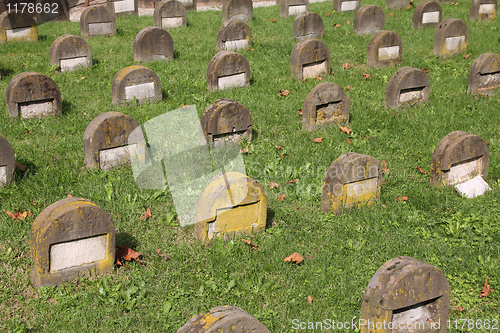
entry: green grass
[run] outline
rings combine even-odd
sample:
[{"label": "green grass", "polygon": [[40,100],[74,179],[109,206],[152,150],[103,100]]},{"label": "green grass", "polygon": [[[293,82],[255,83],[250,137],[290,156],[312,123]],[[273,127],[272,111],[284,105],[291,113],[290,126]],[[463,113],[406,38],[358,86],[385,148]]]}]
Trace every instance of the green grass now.
[{"label": "green grass", "polygon": [[[330,48],[332,74],[321,79],[341,85],[351,100],[350,137],[334,126],[310,133],[302,131],[299,111],[308,92],[319,83],[316,79],[300,82],[290,78],[289,57],[295,42],[292,37],[293,18],[280,19],[278,6],[255,9],[251,26],[253,37],[252,49],[240,52],[250,61],[251,87],[210,93],[206,85],[206,67],[215,53],[216,38],[221,22],[221,12],[188,12],[188,28],[170,30],[174,41],[175,61],[147,64],[161,78],[163,102],[124,109],[111,105],[111,82],[118,70],[133,64],[133,38],[142,28],[153,25],[153,17],[118,17],[116,36],[88,38],[95,64],[89,69],[57,75],[49,63],[49,45],[61,34],[79,34],[79,23],[59,22],[40,25],[38,43],[3,44],[0,49],[0,66],[3,76],[0,82],[0,134],[12,144],[17,162],[29,166],[26,172],[17,171],[14,183],[0,191],[1,209],[6,211],[29,210],[34,215],[14,222],[6,213],[0,213],[0,329],[6,331],[153,331],[174,332],[193,316],[220,305],[237,305],[264,323],[273,332],[292,332],[292,319],[303,321],[341,320],[359,319],[363,294],[371,277],[382,264],[394,257],[407,255],[439,267],[447,275],[451,291],[450,319],[497,319],[500,300],[497,289],[487,298],[478,298],[486,277],[492,289],[499,288],[500,232],[499,217],[500,163],[499,94],[486,98],[466,95],[468,73],[474,59],[484,52],[500,53],[499,22],[468,22],[470,1],[442,4],[443,16],[464,19],[469,27],[468,58],[461,54],[443,61],[432,55],[434,29],[411,30],[412,10],[387,10],[385,29],[399,32],[404,43],[402,66],[427,68],[431,84],[431,100],[424,105],[392,112],[384,109],[385,86],[396,68],[369,69],[365,64],[369,36],[352,35],[353,13],[323,15],[332,11],[332,3],[313,3],[309,9],[322,15],[326,29],[323,40]],[[272,228],[249,238],[261,249],[257,252],[238,239],[231,241],[216,240],[205,246],[193,236],[193,227],[180,227],[172,217],[174,206],[169,192],[138,189],[128,166],[104,172],[88,170],[84,165],[83,134],[91,119],[106,111],[121,111],[141,123],[186,104],[195,104],[200,113],[218,98],[231,98],[247,106],[253,118],[254,138],[244,156],[247,174],[267,187],[268,215]],[[112,215],[117,232],[117,245],[129,245],[142,254],[142,263],[133,262],[102,276],[78,279],[61,287],[36,290],[29,283],[30,267],[29,232],[34,218],[48,205],[70,194],[92,200]],[[488,142],[490,152],[489,183],[493,190],[476,199],[464,199],[451,189],[430,187],[429,176],[414,170],[417,166],[429,171],[431,155],[442,137],[456,129],[479,135]],[[379,203],[373,207],[354,210],[338,217],[320,212],[321,186],[326,170],[337,157],[349,151],[367,154],[389,164]],[[5,104],[5,90],[12,77],[24,71],[36,71],[54,78],[63,95],[63,115],[36,120],[9,119]],[[306,258],[300,266],[282,260],[296,251]],[[139,218],[149,206],[154,217],[141,222]],[[172,258],[168,262],[157,255],[156,249]],[[291,91],[287,97],[277,95],[282,88]],[[407,202],[395,201],[400,195],[409,197]],[[346,61],[353,65],[349,70],[341,67]],[[281,185],[269,191],[270,181]],[[323,143],[313,143],[315,137],[323,137]],[[281,193],[287,193],[284,201],[277,201]],[[291,179],[298,179],[297,183],[285,185]],[[372,75],[364,81],[362,72]],[[383,8],[383,1],[372,1]],[[308,305],[309,294],[315,301]]]}]

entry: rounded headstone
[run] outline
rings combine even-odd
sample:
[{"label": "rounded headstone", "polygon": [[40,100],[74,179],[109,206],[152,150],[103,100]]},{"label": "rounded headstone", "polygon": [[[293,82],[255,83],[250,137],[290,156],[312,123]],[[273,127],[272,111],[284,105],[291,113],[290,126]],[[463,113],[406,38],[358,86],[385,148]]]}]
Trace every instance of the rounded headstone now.
[{"label": "rounded headstone", "polygon": [[385,0],[385,9],[395,9],[406,8],[411,3],[410,0]]},{"label": "rounded headstone", "polygon": [[454,18],[448,18],[441,21],[436,28],[435,33],[433,54],[442,57],[446,57],[454,55],[460,52],[465,52],[468,44],[468,39],[469,33],[467,24],[462,20]]},{"label": "rounded headstone", "polygon": [[498,0],[472,0],[470,8],[469,16],[469,20],[472,21],[476,20],[483,21],[492,21],[496,19],[497,14]]},{"label": "rounded headstone", "polygon": [[145,64],[150,61],[161,60],[169,60],[174,59],[174,51],[173,40],[170,34],[166,30],[156,27],[146,27],[139,32],[135,37],[133,50],[134,50],[134,61],[140,61]]},{"label": "rounded headstone", "polygon": [[492,95],[500,90],[500,55],[492,53],[484,53],[477,58],[472,65],[469,73],[467,94],[477,94]]},{"label": "rounded headstone", "polygon": [[35,6],[40,6],[40,11],[36,10],[37,25],[48,22],[57,20],[58,21],[69,21],[69,5],[67,0],[36,0]]},{"label": "rounded headstone", "polygon": [[11,183],[13,177],[15,165],[15,155],[13,149],[9,143],[4,137],[0,136],[0,188]]},{"label": "rounded headstone", "polygon": [[379,161],[368,155],[364,155],[357,153],[347,153],[342,155],[331,164],[326,173],[323,184],[321,200],[321,211],[326,212],[332,212],[339,215],[343,210],[347,210],[364,205],[369,206],[374,204],[379,200],[382,181],[382,174]]},{"label": "rounded headstone", "polygon": [[112,83],[112,104],[121,106],[135,104],[150,103],[162,100],[162,94],[160,81],[158,75],[150,69],[146,67],[138,65],[134,65],[122,69],[114,76]]},{"label": "rounded headstone", "polygon": [[307,39],[298,42],[292,50],[290,60],[291,76],[296,79],[303,80],[323,75],[330,75],[330,53],[326,44],[322,41],[315,39]]},{"label": "rounded headstone", "polygon": [[384,29],[385,21],[385,17],[383,9],[381,7],[374,5],[363,5],[356,13],[354,19],[354,26],[353,28],[354,34],[372,34],[379,31]]},{"label": "rounded headstone", "polygon": [[87,38],[91,36],[95,36],[112,35],[116,34],[116,17],[114,13],[109,9],[107,5],[103,4],[104,5],[98,5],[90,6],[84,9],[81,15],[80,20],[80,31],[82,37]]},{"label": "rounded headstone", "polygon": [[296,16],[305,12],[309,11],[309,0],[281,0],[279,1],[280,9],[280,16],[286,18],[290,16]]},{"label": "rounded headstone", "polygon": [[342,12],[355,11],[359,9],[360,5],[360,0],[333,0],[333,10],[336,12]]},{"label": "rounded headstone", "polygon": [[348,122],[350,110],[350,100],[343,90],[340,86],[331,82],[324,82],[314,87],[307,96],[303,104],[302,115],[302,125],[305,130],[311,131],[320,126],[335,123]]},{"label": "rounded headstone", "polygon": [[429,100],[430,94],[430,82],[426,73],[419,69],[406,66],[401,68],[394,73],[387,84],[385,96],[385,107],[388,108],[396,109],[400,107],[423,103]]},{"label": "rounded headstone", "polygon": [[112,12],[117,16],[130,15],[138,15],[138,0],[107,0],[108,9]]},{"label": "rounded headstone", "polygon": [[217,40],[217,50],[220,51],[227,50],[232,51],[236,51],[242,49],[246,49],[250,47],[252,43],[252,35],[251,30],[247,24],[241,20],[232,19],[224,22],[221,27],[218,33]]},{"label": "rounded headstone", "polygon": [[59,88],[55,82],[49,76],[34,72],[25,72],[15,76],[10,82],[6,89],[6,97],[7,109],[11,117],[15,118],[19,117],[24,119],[38,117],[42,117],[61,113],[62,109],[62,100]]},{"label": "rounded headstone", "polygon": [[26,13],[17,13],[5,11],[0,16],[0,43],[13,42],[18,42],[22,41],[33,42],[38,40],[38,36],[36,24],[34,18],[30,15]]},{"label": "rounded headstone", "polygon": [[222,18],[223,22],[233,19],[236,20],[241,20],[245,22],[251,22],[253,15],[253,4],[252,0],[222,0]]},{"label": "rounded headstone", "polygon": [[445,275],[439,268],[410,257],[402,256],[390,260],[380,267],[370,281],[365,292],[361,309],[360,326],[360,332],[366,333],[372,332],[371,327],[377,327],[376,332],[385,333],[395,332],[397,328],[397,332],[436,332],[445,333],[447,329],[447,322],[450,298],[449,285]]},{"label": "rounded headstone", "polygon": [[215,237],[230,237],[236,234],[251,234],[265,229],[266,225],[267,207],[267,198],[263,186],[258,182],[239,172],[224,172],[214,178],[200,195],[197,205],[196,214],[195,234],[198,239],[203,242],[209,241]]},{"label": "rounded headstone", "polygon": [[442,19],[442,9],[439,3],[435,1],[423,1],[417,5],[413,14],[412,27],[417,28],[422,28],[433,27],[437,25]]},{"label": "rounded headstone", "polygon": [[69,72],[80,69],[90,67],[92,63],[91,51],[89,45],[83,38],[76,36],[67,34],[59,37],[53,42],[50,48],[50,62],[52,66],[58,66],[56,71],[63,72]]},{"label": "rounded headstone", "polygon": [[323,37],[324,33],[324,27],[323,20],[319,14],[315,12],[308,12],[310,11],[297,15],[294,21],[293,28],[293,37],[298,40],[311,39],[315,39],[319,37]]},{"label": "rounded headstone", "polygon": [[373,35],[368,45],[367,58],[367,66],[377,68],[391,65],[396,65],[402,62],[403,45],[401,37],[397,32],[382,30]]},{"label": "rounded headstone", "polygon": [[207,83],[209,91],[227,89],[234,87],[248,86],[250,83],[250,68],[247,59],[242,55],[238,53],[230,51],[220,51],[209,62],[207,70]]},{"label": "rounded headstone", "polygon": [[154,16],[154,25],[161,28],[165,29],[181,27],[187,27],[187,19],[186,8],[181,2],[174,0],[164,0],[155,8],[153,16]]}]

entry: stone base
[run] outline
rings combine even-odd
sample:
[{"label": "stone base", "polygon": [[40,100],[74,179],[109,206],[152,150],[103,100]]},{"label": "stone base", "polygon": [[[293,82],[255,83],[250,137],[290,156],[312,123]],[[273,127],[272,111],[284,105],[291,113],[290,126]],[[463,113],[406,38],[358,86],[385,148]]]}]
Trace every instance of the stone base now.
[{"label": "stone base", "polygon": [[460,50],[461,46],[465,41],[465,36],[459,36],[455,37],[450,37],[446,38],[445,42],[445,46],[448,51],[453,51],[457,52]]},{"label": "stone base", "polygon": [[151,82],[147,83],[141,84],[125,87],[125,100],[128,102],[134,101],[136,99],[139,101],[143,100],[147,100],[154,99],[155,95],[154,82]]},{"label": "stone base", "polygon": [[327,65],[327,61],[323,61],[319,63],[307,64],[306,63],[303,67],[303,79],[311,78],[326,74],[327,70],[326,65]]},{"label": "stone base", "polygon": [[79,58],[60,59],[60,71],[64,73],[69,72],[71,72],[75,70],[84,68],[88,67],[87,57],[77,57]]},{"label": "stone base", "polygon": [[162,24],[162,28],[165,29],[181,27],[183,24],[183,17],[177,17],[165,18],[165,17],[161,19]]},{"label": "stone base", "polygon": [[378,49],[378,60],[381,61],[389,60],[393,59],[397,59],[399,55],[399,46],[392,46],[388,47],[383,47]]},{"label": "stone base", "polygon": [[96,35],[104,35],[113,34],[112,23],[113,22],[104,22],[100,23],[90,23],[88,26],[89,35],[95,36]]},{"label": "stone base", "polygon": [[26,119],[39,117],[43,117],[47,115],[53,114],[55,109],[54,104],[54,99],[46,100],[21,103],[18,104],[19,110],[19,114],[21,118]]},{"label": "stone base", "polygon": [[237,73],[239,74],[235,74],[221,77],[218,78],[218,89],[222,90],[224,89],[228,89],[232,87],[241,87],[245,86],[246,81],[245,80],[245,73]]},{"label": "stone base", "polygon": [[50,246],[50,272],[71,267],[74,267],[102,260],[106,258],[106,253],[107,235],[101,235],[63,243],[55,244]]}]

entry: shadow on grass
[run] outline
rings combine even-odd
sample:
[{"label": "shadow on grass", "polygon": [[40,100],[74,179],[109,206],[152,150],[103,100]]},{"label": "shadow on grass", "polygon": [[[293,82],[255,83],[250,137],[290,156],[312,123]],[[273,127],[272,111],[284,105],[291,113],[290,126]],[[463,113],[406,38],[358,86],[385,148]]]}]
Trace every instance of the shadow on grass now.
[{"label": "shadow on grass", "polygon": [[14,171],[14,180],[16,183],[20,182],[24,182],[26,178],[27,178],[31,175],[35,175],[38,170],[38,167],[30,161],[22,159],[18,159],[20,160],[16,160],[16,163]]},{"label": "shadow on grass", "polygon": [[266,225],[266,229],[268,229],[272,227],[272,221],[274,220],[275,214],[274,210],[268,207],[267,210]]},{"label": "shadow on grass", "polygon": [[115,246],[125,246],[129,248],[136,248],[139,244],[129,233],[123,232],[117,232],[115,238]]}]

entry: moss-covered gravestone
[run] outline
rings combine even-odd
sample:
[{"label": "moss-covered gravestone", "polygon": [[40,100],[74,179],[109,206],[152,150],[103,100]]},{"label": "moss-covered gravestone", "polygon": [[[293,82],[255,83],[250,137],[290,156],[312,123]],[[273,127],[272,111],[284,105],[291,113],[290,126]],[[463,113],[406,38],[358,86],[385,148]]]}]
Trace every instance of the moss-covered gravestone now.
[{"label": "moss-covered gravestone", "polygon": [[311,39],[315,39],[319,37],[323,37],[324,33],[324,27],[323,20],[319,14],[315,12],[308,12],[310,11],[297,15],[294,21],[293,28],[293,37],[298,40]]},{"label": "moss-covered gravestone", "polygon": [[62,72],[64,73],[90,67],[92,63],[91,51],[89,45],[83,38],[76,36],[67,34],[59,37],[53,42],[50,48],[50,62],[52,66],[57,66],[56,71]]},{"label": "moss-covered gravestone", "polygon": [[112,86],[112,101],[113,105],[118,105],[122,106],[139,104],[156,102],[162,100],[161,84],[157,74],[149,68],[138,65],[134,65],[122,69],[117,73],[113,79]]},{"label": "moss-covered gravestone", "polygon": [[354,20],[353,30],[355,34],[371,34],[375,33],[384,29],[385,21],[385,17],[383,9],[381,7],[374,5],[365,5],[358,9],[355,15]]},{"label": "moss-covered gravestone", "polygon": [[469,16],[469,20],[472,21],[476,20],[483,21],[492,21],[496,19],[497,14],[498,0],[472,0],[470,8]]},{"label": "moss-covered gravestone", "polygon": [[467,93],[474,94],[492,95],[500,90],[500,55],[492,53],[484,53],[477,58],[472,65],[469,73]]},{"label": "moss-covered gravestone", "polygon": [[207,85],[209,91],[228,89],[232,87],[239,87],[248,86],[250,83],[250,67],[246,58],[242,55],[238,53],[230,51],[220,51],[211,59],[207,68]]},{"label": "moss-covered gravestone", "polygon": [[433,27],[437,25],[441,21],[442,17],[442,9],[439,3],[435,1],[424,1],[419,3],[414,12],[412,22],[412,27],[417,28],[422,28]]},{"label": "moss-covered gravestone", "polygon": [[241,20],[245,22],[251,22],[253,17],[253,4],[252,0],[222,0],[222,18],[223,22],[230,20]]},{"label": "moss-covered gravestone", "polygon": [[109,9],[107,5],[93,5],[95,6],[90,6],[84,9],[81,15],[80,20],[80,28],[81,36],[85,38],[93,36],[101,36],[112,35],[116,34],[116,17],[114,12]]},{"label": "moss-covered gravestone", "polygon": [[138,15],[138,0],[107,0],[108,9],[113,12],[114,12],[116,16],[131,15]]},{"label": "moss-covered gravestone", "polygon": [[150,61],[161,60],[169,60],[174,59],[174,49],[173,40],[170,34],[166,30],[156,27],[146,27],[139,32],[135,37],[133,49],[135,61],[140,61],[144,64],[146,64]]},{"label": "moss-covered gravestone", "polygon": [[454,18],[448,18],[441,21],[436,28],[435,33],[433,54],[443,58],[446,57],[452,56],[460,52],[465,52],[467,48],[469,32],[467,24],[462,20]]},{"label": "moss-covered gravestone", "polygon": [[217,38],[217,50],[220,51],[226,50],[231,51],[236,51],[242,49],[246,49],[250,47],[252,43],[252,33],[250,28],[244,21],[235,19],[231,19],[223,23],[218,33]]},{"label": "moss-covered gravestone", "polygon": [[376,68],[399,64],[402,60],[403,46],[401,37],[397,32],[382,30],[373,35],[368,44],[367,57],[367,65]]},{"label": "moss-covered gravestone", "polygon": [[396,71],[392,76],[387,84],[385,96],[385,107],[388,108],[396,109],[400,107],[423,103],[429,100],[430,94],[430,82],[426,73],[419,69],[406,66]]},{"label": "moss-covered gravestone", "polygon": [[281,0],[279,1],[280,9],[280,16],[287,18],[287,17],[292,16],[296,16],[303,13],[307,12],[309,9],[309,0]]},{"label": "moss-covered gravestone", "polygon": [[291,76],[296,79],[303,80],[310,78],[314,78],[318,76],[330,74],[330,53],[326,44],[320,40],[314,39],[306,39],[297,43],[292,50],[290,57]]},{"label": "moss-covered gravestone", "polygon": [[0,43],[15,42],[33,42],[38,40],[38,34],[36,25],[35,21],[32,16],[27,13],[17,13],[5,11],[0,16]]},{"label": "moss-covered gravestone", "polygon": [[154,25],[164,29],[168,29],[187,26],[187,15],[186,8],[181,2],[174,0],[166,0],[158,4],[154,11]]},{"label": "moss-covered gravestone", "polygon": [[14,152],[11,146],[7,140],[0,135],[0,188],[11,183],[13,176],[15,165],[15,157]]}]

